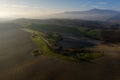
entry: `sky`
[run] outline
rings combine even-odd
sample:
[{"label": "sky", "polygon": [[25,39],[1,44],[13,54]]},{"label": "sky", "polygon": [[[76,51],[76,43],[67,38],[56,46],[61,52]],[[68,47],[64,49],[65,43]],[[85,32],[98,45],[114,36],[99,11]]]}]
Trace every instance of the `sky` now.
[{"label": "sky", "polygon": [[119,6],[120,8],[120,0],[0,0],[0,18],[42,18],[44,16],[53,14],[57,13],[61,13],[67,11],[83,11],[95,8],[104,9],[109,9],[116,10],[120,11]]}]

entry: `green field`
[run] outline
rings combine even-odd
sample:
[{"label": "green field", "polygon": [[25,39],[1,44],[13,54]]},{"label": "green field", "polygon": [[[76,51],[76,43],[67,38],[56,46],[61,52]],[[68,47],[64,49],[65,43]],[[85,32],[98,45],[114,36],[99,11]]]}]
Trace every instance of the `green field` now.
[{"label": "green field", "polygon": [[64,26],[52,24],[34,24],[30,25],[26,25],[26,27],[34,30],[45,32],[55,32],[64,34],[77,35],[81,35],[80,31],[76,28],[67,26]]},{"label": "green field", "polygon": [[89,38],[100,39],[101,39],[101,33],[102,31],[98,29],[91,29],[84,27],[77,27],[71,26],[73,27],[69,26],[64,26],[64,23],[63,25],[49,24],[30,24],[28,25],[24,25],[24,27],[26,27],[30,29],[37,30],[35,31],[48,32],[54,32],[62,34],[66,34],[64,35],[69,34],[67,35],[81,36],[81,35],[88,36]]},{"label": "green field", "polygon": [[95,39],[101,39],[102,35],[101,37],[102,31],[98,29],[92,29],[81,27],[78,28],[78,29],[82,34]]}]

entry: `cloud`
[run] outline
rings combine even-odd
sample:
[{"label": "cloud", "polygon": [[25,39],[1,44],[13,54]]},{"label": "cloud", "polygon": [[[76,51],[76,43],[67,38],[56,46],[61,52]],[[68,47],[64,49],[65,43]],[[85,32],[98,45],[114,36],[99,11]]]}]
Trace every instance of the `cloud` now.
[{"label": "cloud", "polygon": [[51,9],[43,8],[34,6],[20,5],[16,5],[6,4],[2,4],[4,5],[0,5],[0,17],[17,17],[32,18],[42,18],[44,16],[56,13],[62,12],[62,11]]},{"label": "cloud", "polygon": [[109,3],[105,2],[97,2],[95,3],[90,5],[91,8],[96,8],[105,9],[105,6]]},{"label": "cloud", "polygon": [[96,4],[105,5],[109,3],[106,2],[99,2]]}]

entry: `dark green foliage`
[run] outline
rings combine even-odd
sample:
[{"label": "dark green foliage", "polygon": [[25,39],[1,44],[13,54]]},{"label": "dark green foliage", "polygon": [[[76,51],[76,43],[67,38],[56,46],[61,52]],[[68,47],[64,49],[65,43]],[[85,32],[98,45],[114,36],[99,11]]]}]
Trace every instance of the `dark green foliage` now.
[{"label": "dark green foliage", "polygon": [[79,30],[82,34],[92,38],[101,40],[101,39],[102,35],[101,37],[102,31],[103,30],[97,29],[92,29],[81,27],[78,28]]},{"label": "dark green foliage", "polygon": [[35,49],[32,53],[33,56],[38,56],[43,53],[39,51],[41,50],[36,49],[36,51]]},{"label": "dark green foliage", "polygon": [[92,60],[102,57],[104,55],[102,53],[98,53],[92,52],[94,53],[80,53],[81,58],[80,56],[80,58],[85,59]]},{"label": "dark green foliage", "polygon": [[66,51],[68,52],[63,54],[66,56],[70,56],[79,60],[87,60],[88,61],[96,59],[101,57],[105,55],[101,52],[94,51],[85,49],[69,49]]},{"label": "dark green foliage", "polygon": [[100,41],[101,37],[101,30],[89,30],[86,34],[89,36],[93,37],[91,38],[99,39]]},{"label": "dark green foliage", "polygon": [[53,39],[57,42],[61,41],[62,40],[62,36],[60,34],[56,33],[48,33],[46,37],[49,38]]},{"label": "dark green foliage", "polygon": [[58,45],[56,44],[60,41],[62,41],[62,36],[60,34],[56,33],[46,33],[46,35],[44,36],[47,41],[52,45]]}]

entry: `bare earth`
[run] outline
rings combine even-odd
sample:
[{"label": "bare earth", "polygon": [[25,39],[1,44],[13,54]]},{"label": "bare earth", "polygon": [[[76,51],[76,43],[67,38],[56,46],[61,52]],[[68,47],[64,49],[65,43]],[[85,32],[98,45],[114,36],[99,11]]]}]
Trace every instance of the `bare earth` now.
[{"label": "bare earth", "polygon": [[106,46],[102,45],[95,48],[93,49],[97,49],[106,51],[106,55],[103,57],[94,61],[93,63],[81,62],[74,62],[66,61],[54,58],[54,57],[45,56],[33,57],[30,52],[37,47],[35,45],[30,39],[30,35],[29,34],[25,32],[20,30],[14,25],[0,25],[0,80],[120,80],[120,45],[116,46],[117,45],[111,46]]}]

